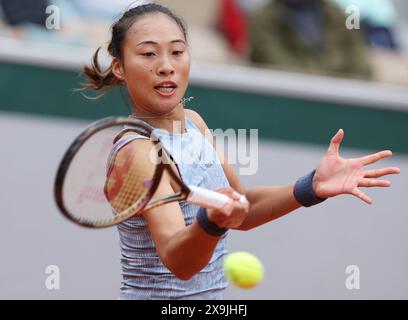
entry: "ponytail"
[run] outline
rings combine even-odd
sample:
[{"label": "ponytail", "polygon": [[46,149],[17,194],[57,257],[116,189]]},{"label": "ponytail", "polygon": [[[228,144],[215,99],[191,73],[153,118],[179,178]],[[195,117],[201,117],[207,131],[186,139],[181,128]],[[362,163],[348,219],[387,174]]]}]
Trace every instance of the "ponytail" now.
[{"label": "ponytail", "polygon": [[[102,91],[101,94],[91,99],[97,99],[103,96],[111,89],[119,85],[123,85],[123,81],[119,80],[114,74],[112,70],[112,63],[107,69],[103,70],[102,69],[98,60],[99,51],[102,50],[100,46],[93,55],[91,67],[84,65],[83,72],[89,81],[81,84],[82,88],[81,87],[80,91],[90,91],[88,90]],[[107,51],[111,51],[111,46],[110,44]],[[86,96],[87,98],[91,97]]]}]

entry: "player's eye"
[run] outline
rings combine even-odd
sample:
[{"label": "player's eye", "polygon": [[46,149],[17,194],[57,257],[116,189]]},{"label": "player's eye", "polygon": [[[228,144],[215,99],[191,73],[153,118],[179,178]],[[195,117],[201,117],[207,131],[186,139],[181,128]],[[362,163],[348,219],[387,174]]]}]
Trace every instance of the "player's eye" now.
[{"label": "player's eye", "polygon": [[151,57],[155,55],[155,53],[153,52],[146,52],[141,54],[144,56],[149,57]]},{"label": "player's eye", "polygon": [[184,51],[179,50],[177,51],[173,51],[173,55],[178,56],[182,55],[184,52]]}]

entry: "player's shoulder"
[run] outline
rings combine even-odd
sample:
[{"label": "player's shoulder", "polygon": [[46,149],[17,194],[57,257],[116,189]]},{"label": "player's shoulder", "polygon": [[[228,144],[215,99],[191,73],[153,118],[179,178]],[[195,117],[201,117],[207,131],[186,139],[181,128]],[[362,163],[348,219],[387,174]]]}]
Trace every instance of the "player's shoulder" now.
[{"label": "player's shoulder", "polygon": [[185,113],[187,117],[188,116],[200,130],[202,132],[206,132],[204,131],[208,129],[208,127],[204,120],[196,111],[189,109],[185,109]]},{"label": "player's shoulder", "polygon": [[129,132],[124,132],[120,134],[116,137],[114,141],[112,150],[110,155],[116,155],[120,154],[129,155],[129,153],[137,152],[139,153],[143,150],[150,150],[155,147],[155,144],[150,137],[146,137],[131,131],[127,131]]}]

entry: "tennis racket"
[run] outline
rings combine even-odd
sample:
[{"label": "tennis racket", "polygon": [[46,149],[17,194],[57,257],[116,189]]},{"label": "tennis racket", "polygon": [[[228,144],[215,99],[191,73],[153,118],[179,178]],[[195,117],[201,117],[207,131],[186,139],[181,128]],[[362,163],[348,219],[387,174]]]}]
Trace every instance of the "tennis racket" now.
[{"label": "tennis racket", "polygon": [[[63,215],[73,222],[82,226],[93,228],[101,228],[115,225],[135,215],[140,215],[145,211],[171,202],[185,200],[190,203],[208,208],[217,209],[222,208],[230,200],[226,195],[194,186],[184,184],[168,160],[170,158],[153,133],[152,129],[143,122],[137,119],[121,117],[115,118],[110,117],[100,120],[87,127],[73,142],[64,155],[57,172],[54,187],[54,194],[57,205]],[[158,187],[165,170],[178,186],[177,192],[158,198],[153,197]],[[139,138],[135,139],[136,134]]]}]

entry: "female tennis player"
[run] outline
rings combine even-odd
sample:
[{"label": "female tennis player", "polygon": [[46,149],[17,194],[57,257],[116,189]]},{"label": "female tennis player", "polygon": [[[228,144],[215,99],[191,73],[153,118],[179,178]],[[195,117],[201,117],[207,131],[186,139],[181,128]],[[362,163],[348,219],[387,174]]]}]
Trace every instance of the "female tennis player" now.
[{"label": "female tennis player", "polygon": [[[355,159],[343,159],[338,153],[344,134],[340,129],[332,139],[328,149],[315,170],[290,185],[273,187],[259,187],[246,190],[232,168],[221,155],[217,156],[211,141],[200,143],[207,127],[203,119],[195,111],[184,109],[183,98],[189,82],[190,58],[186,28],[181,19],[173,14],[168,8],[155,4],[143,4],[129,10],[112,26],[112,37],[108,47],[112,60],[111,66],[106,70],[102,70],[98,62],[98,49],[93,58],[93,66],[83,69],[90,80],[83,88],[94,90],[104,90],[119,86],[125,86],[132,101],[132,116],[142,120],[157,130],[160,141],[177,164],[177,171],[184,182],[223,193],[231,199],[226,206],[218,210],[207,210],[183,201],[171,203],[145,212],[142,216],[129,219],[119,225],[123,282],[120,295],[120,299],[222,299],[227,284],[223,272],[223,257],[226,253],[225,240],[228,229],[249,230],[274,220],[303,206],[307,207],[318,204],[327,198],[345,194],[353,195],[370,205],[372,201],[359,187],[389,187],[391,182],[377,179],[386,175],[399,173],[399,169],[393,167],[365,171],[364,167],[392,155],[392,151],[385,151]],[[186,164],[180,161],[180,154],[187,153],[213,155],[211,163],[194,162]],[[174,192],[172,182],[168,176],[164,176],[157,191],[158,196]],[[131,143],[140,143],[138,136],[127,135],[125,139],[131,139]],[[243,193],[249,202],[237,201]],[[180,123],[177,129],[172,125],[176,122]],[[120,148],[120,142],[114,148]]]}]

